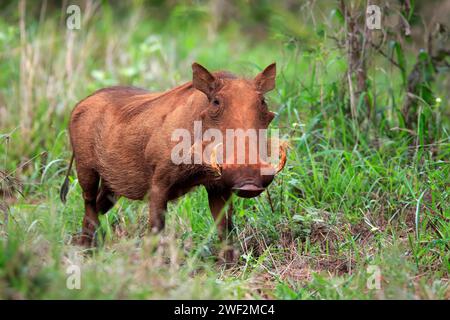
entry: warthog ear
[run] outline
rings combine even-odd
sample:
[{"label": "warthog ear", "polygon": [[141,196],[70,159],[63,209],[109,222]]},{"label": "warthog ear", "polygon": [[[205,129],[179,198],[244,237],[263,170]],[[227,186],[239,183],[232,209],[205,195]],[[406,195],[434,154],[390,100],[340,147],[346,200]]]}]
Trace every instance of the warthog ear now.
[{"label": "warthog ear", "polygon": [[193,76],[193,87],[205,93],[209,100],[210,99],[211,99],[215,86],[216,78],[205,68],[199,64],[195,62],[192,64]]},{"label": "warthog ear", "polygon": [[274,89],[275,88],[276,68],[276,63],[273,63],[268,66],[260,73],[256,76],[254,80],[257,87],[260,92],[264,94],[265,93]]}]

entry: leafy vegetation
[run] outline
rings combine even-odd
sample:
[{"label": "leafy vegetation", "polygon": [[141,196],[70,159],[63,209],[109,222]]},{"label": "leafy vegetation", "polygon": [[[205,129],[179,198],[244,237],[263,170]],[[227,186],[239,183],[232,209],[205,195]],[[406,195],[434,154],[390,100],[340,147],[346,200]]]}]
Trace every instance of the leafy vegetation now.
[{"label": "leafy vegetation", "polygon": [[[360,84],[348,46],[349,20],[361,25],[365,7],[357,1],[350,6],[329,2],[274,3],[262,0],[236,3],[184,1],[178,4],[139,1],[116,8],[106,2],[81,2],[82,22],[80,31],[66,29],[66,10],[56,1],[36,2],[8,1],[1,5],[0,24],[0,284],[0,299],[84,298],[291,299],[449,299],[450,247],[450,122],[448,65],[445,55],[449,42],[439,31],[440,43],[432,49],[413,36],[423,33],[419,6],[383,6],[386,20],[406,21],[413,34],[404,37],[403,26],[384,26],[386,40],[380,31],[371,31],[372,45],[363,41],[365,80]],[[206,192],[200,188],[169,206],[165,233],[158,236],[146,235],[147,203],[120,199],[112,211],[101,218],[100,247],[92,252],[70,244],[71,236],[80,230],[84,208],[76,175],[72,172],[67,204],[60,203],[58,194],[71,154],[67,128],[70,111],[78,101],[101,87],[117,84],[133,85],[154,90],[165,90],[191,79],[191,63],[196,60],[212,70],[223,69],[242,75],[253,75],[274,60],[278,68],[277,88],[269,97],[269,106],[278,114],[271,126],[278,127],[291,145],[287,166],[264,194],[254,199],[235,199],[235,236],[241,258],[229,267],[218,264],[215,227],[208,208]],[[78,265],[81,269],[81,290],[67,289],[67,266]],[[373,270],[380,270],[381,287],[372,288]],[[365,40],[370,31],[353,29],[356,39]]]}]

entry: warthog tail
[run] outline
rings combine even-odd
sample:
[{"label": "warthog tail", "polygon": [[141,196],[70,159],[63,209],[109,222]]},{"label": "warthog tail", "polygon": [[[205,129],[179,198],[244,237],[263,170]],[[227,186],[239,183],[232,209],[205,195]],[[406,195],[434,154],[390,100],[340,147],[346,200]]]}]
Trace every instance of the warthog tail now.
[{"label": "warthog tail", "polygon": [[60,198],[63,203],[66,203],[66,197],[68,192],[69,186],[69,175],[73,164],[74,158],[74,154],[72,154],[72,155],[68,169],[66,174],[65,179],[62,186],[61,185],[60,194]]}]

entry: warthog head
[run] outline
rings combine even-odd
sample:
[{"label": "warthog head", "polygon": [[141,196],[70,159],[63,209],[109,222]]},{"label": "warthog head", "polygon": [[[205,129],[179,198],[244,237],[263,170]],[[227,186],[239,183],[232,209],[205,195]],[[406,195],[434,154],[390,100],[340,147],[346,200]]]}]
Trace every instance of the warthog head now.
[{"label": "warthog head", "polygon": [[[205,94],[208,99],[208,106],[202,113],[202,125],[206,136],[212,142],[205,152],[208,156],[209,163],[225,185],[233,190],[240,197],[254,197],[260,194],[272,181],[275,175],[282,170],[286,161],[286,144],[279,144],[278,139],[268,140],[266,130],[276,114],[269,110],[263,95],[275,88],[276,67],[275,63],[268,66],[253,79],[246,79],[238,78],[232,75],[220,73],[211,73],[199,64],[193,63],[193,86]],[[268,155],[272,157],[276,155],[278,161],[275,165],[266,160]]]}]

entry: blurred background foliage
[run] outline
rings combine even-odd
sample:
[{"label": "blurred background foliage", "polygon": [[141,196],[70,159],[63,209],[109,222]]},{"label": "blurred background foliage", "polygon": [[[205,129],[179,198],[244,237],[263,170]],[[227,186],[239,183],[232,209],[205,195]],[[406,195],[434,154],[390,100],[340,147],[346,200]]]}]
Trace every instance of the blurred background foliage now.
[{"label": "blurred background foliage", "polygon": [[[0,221],[0,298],[82,297],[294,298],[448,298],[450,219],[449,203],[450,183],[449,30],[450,0],[418,1],[369,1],[382,9],[381,30],[370,30],[365,27],[366,1],[223,0],[201,1],[55,1],[1,0],[0,5],[0,209],[5,215]],[[71,153],[66,130],[71,110],[78,101],[100,88],[116,84],[136,86],[159,92],[191,80],[191,65],[195,60],[211,70],[228,70],[250,78],[271,62],[277,61],[277,88],[269,96],[269,107],[278,114],[271,126],[279,128],[291,145],[287,167],[271,187],[271,195],[249,200],[236,200],[236,232],[242,255],[230,272],[219,268],[208,259],[217,254],[211,249],[215,239],[204,190],[198,190],[169,207],[168,232],[173,242],[164,243],[166,251],[156,250],[154,240],[140,237],[147,212],[146,205],[121,199],[117,207],[102,220],[105,250],[92,257],[80,257],[68,239],[79,229],[82,216],[82,201],[75,174],[72,178],[68,205],[60,204],[57,193]],[[75,260],[84,265],[88,287],[79,293],[66,291],[64,265]],[[382,268],[384,283],[381,292],[366,289],[366,265],[375,264]],[[81,30],[68,30],[66,8],[73,3],[81,8]],[[119,221],[123,229],[111,227]]]}]

